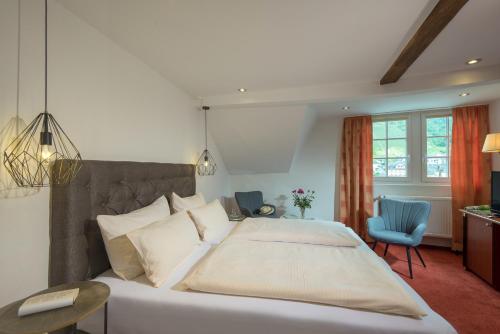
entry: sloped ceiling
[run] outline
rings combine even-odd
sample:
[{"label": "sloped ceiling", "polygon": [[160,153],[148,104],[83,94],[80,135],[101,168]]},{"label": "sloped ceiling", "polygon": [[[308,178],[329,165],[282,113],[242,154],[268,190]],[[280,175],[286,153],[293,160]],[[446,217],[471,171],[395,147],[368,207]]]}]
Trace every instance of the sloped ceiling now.
[{"label": "sloped ceiling", "polygon": [[216,144],[223,157],[225,165],[230,174],[283,173],[289,172],[294,157],[308,133],[314,114],[305,106],[286,106],[284,107],[247,108],[213,110],[209,112],[209,129]]},{"label": "sloped ceiling", "polygon": [[[500,0],[470,0],[397,83],[380,87],[379,80],[438,0],[251,0],[55,0],[196,99],[201,96],[205,104],[211,105],[209,127],[230,174],[288,172],[314,112],[343,116],[431,108],[450,107],[461,104],[483,103],[500,97],[500,45],[497,41],[500,33]],[[467,59],[479,57],[484,61],[474,66],[466,66]],[[459,92],[470,92],[468,97],[459,97]],[[243,94],[237,91],[241,86],[249,90]]]},{"label": "sloped ceiling", "polygon": [[378,81],[390,64],[407,34],[435,0],[249,0],[56,0],[61,4],[96,28],[193,96],[205,96],[234,93],[241,87],[254,91],[296,86],[303,86],[334,82],[365,81]]}]

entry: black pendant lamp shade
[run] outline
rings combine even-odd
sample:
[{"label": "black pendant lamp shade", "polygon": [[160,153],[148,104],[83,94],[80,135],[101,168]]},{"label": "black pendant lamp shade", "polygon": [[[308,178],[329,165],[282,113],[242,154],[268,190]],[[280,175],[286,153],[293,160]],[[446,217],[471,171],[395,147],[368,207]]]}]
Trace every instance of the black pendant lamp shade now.
[{"label": "black pendant lamp shade", "polygon": [[4,152],[4,165],[18,186],[29,187],[41,187],[51,185],[61,185],[68,184],[78,172],[83,164],[80,153],[53,116],[47,110],[47,0],[45,0],[45,111],[39,114],[13,141]]},{"label": "black pendant lamp shade", "polygon": [[205,148],[198,160],[196,165],[197,173],[201,176],[205,176],[214,175],[216,171],[217,167],[215,160],[211,153],[208,151],[207,136],[207,112],[210,108],[207,106],[203,106],[202,108],[204,112],[205,120]]}]

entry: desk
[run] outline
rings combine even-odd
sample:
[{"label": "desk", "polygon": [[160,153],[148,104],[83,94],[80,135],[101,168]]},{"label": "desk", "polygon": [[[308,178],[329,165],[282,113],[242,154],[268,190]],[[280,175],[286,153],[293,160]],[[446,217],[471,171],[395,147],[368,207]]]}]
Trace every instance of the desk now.
[{"label": "desk", "polygon": [[500,290],[500,218],[490,217],[473,212],[464,210],[460,210],[463,215],[463,264],[465,268],[480,277],[495,288],[496,290]]}]

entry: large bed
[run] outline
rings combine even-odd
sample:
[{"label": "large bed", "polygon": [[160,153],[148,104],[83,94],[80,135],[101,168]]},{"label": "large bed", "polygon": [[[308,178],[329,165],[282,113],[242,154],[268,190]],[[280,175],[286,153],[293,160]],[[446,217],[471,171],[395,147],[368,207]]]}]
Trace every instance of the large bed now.
[{"label": "large bed", "polygon": [[[401,286],[427,314],[422,319],[298,301],[227,295],[179,290],[176,285],[216,246],[205,242],[199,245],[175,270],[161,287],[154,288],[144,275],[128,282],[117,277],[110,268],[99,230],[95,221],[97,215],[126,213],[148,204],[161,195],[169,196],[174,191],[182,196],[189,196],[195,193],[194,167],[190,165],[122,162],[84,161],[84,167],[72,184],[65,187],[54,188],[52,194],[50,284],[54,285],[71,281],[93,279],[108,284],[111,289],[108,311],[109,333],[240,333],[367,333],[456,333],[452,326],[430,308],[423,299],[382,261],[380,266],[396,279]],[[102,333],[102,312],[80,323],[79,328],[92,333]],[[351,230],[352,235],[360,241],[363,251],[372,252]],[[228,226],[228,234],[236,223]]]}]

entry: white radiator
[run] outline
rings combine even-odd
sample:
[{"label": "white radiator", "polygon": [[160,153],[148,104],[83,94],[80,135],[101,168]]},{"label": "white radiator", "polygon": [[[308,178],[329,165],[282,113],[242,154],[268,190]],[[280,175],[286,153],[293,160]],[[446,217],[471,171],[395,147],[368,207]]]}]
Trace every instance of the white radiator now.
[{"label": "white radiator", "polygon": [[390,195],[386,195],[386,198],[405,200],[418,200],[429,201],[431,204],[431,211],[429,220],[425,235],[427,236],[441,238],[451,238],[452,234],[452,210],[451,197],[440,197],[418,196],[408,196]]}]

